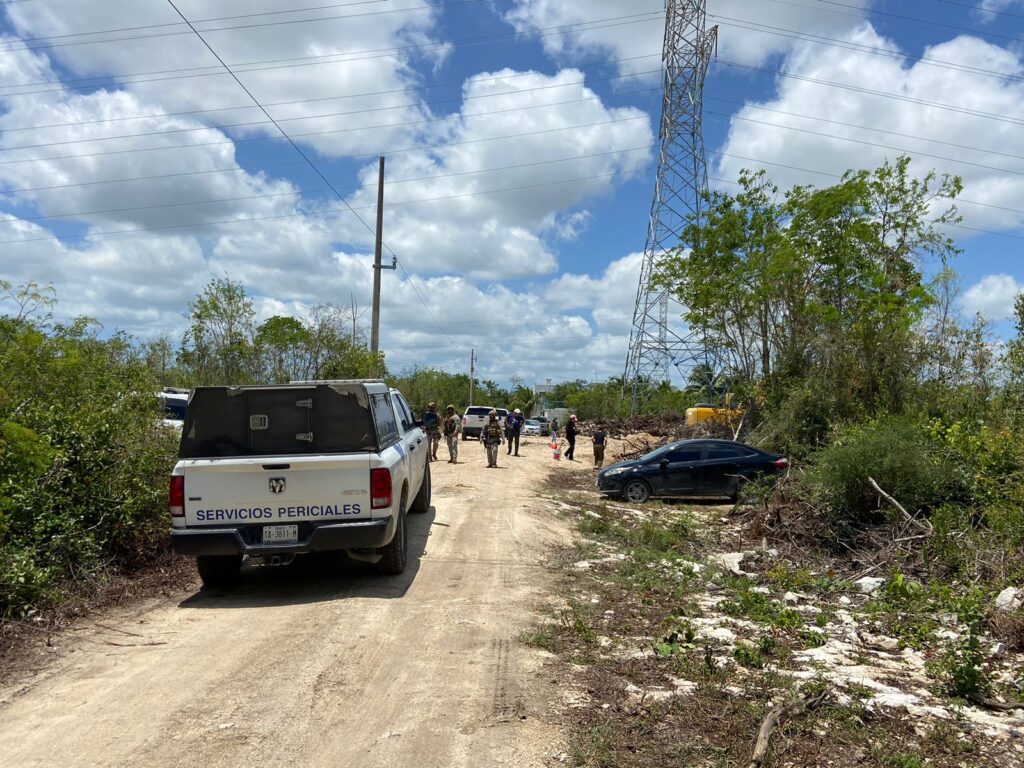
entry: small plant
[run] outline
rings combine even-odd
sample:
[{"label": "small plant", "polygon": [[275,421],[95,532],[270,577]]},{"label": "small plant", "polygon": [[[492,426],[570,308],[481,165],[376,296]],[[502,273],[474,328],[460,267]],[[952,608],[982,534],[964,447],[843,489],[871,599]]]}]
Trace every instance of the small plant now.
[{"label": "small plant", "polygon": [[764,668],[766,661],[764,655],[756,648],[741,645],[734,649],[733,656],[737,663],[745,667],[753,669],[760,669]]},{"label": "small plant", "polygon": [[518,638],[521,643],[530,647],[539,648],[551,652],[557,651],[558,643],[558,639],[556,633],[549,627],[543,627],[535,630],[521,632]]}]

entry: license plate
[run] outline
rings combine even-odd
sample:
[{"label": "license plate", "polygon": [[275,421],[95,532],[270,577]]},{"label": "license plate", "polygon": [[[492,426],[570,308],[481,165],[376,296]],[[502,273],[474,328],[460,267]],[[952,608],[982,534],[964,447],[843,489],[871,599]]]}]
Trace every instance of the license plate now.
[{"label": "license plate", "polygon": [[296,543],[298,539],[298,525],[281,525],[279,526],[264,526],[262,533],[262,543],[269,544]]}]

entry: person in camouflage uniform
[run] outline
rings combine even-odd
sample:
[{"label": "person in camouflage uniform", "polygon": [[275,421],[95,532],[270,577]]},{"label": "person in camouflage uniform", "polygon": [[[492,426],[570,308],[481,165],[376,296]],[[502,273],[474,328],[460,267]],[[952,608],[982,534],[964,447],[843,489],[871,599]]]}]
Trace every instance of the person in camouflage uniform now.
[{"label": "person in camouflage uniform", "polygon": [[503,441],[503,427],[497,418],[497,412],[492,409],[488,415],[488,421],[482,429],[480,439],[486,448],[488,461],[488,468],[497,468],[497,461],[499,449]]},{"label": "person in camouflage uniform", "polygon": [[449,463],[457,464],[459,435],[462,427],[461,420],[455,410],[454,405],[448,405],[446,411],[446,417],[443,423],[443,431],[447,446],[450,456]]},{"label": "person in camouflage uniform", "polygon": [[437,411],[436,403],[432,402],[428,404],[428,410],[423,416],[422,423],[428,439],[428,461],[436,461],[441,434],[440,430],[441,422],[440,416]]}]

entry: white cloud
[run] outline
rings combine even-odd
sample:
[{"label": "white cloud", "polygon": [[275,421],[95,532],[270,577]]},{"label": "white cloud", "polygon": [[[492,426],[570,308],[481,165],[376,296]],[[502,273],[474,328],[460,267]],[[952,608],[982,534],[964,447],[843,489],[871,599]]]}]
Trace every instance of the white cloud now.
[{"label": "white cloud", "polygon": [[[641,172],[650,161],[653,138],[648,114],[633,108],[609,108],[584,84],[582,72],[570,68],[553,75],[507,70],[476,75],[465,82],[463,111],[432,127],[435,149],[395,154],[387,163],[385,241],[413,270],[423,273],[461,272],[478,281],[549,274],[557,270],[557,257],[542,235],[552,230],[564,239],[578,231],[586,218],[578,208],[588,201],[611,194],[621,180]],[[366,165],[361,176],[365,187],[350,199],[353,206],[371,211],[376,198],[377,165]],[[348,239],[367,243],[369,233],[349,216],[338,219]],[[481,108],[477,100],[486,96],[486,107]]]},{"label": "white cloud", "polygon": [[[0,223],[0,240],[24,240],[4,245],[0,277],[18,283],[34,280],[54,284],[61,318],[84,314],[141,337],[183,332],[187,304],[212,277],[229,276],[244,283],[261,317],[289,312],[301,315],[320,302],[369,306],[372,277],[368,232],[335,202],[268,174],[234,170],[239,160],[232,132],[209,127],[225,114],[171,115],[167,112],[244,103],[235,90],[216,79],[108,86],[87,93],[63,88],[27,97],[0,94],[0,206],[10,218]],[[637,276],[635,255],[613,263],[600,277],[565,275],[551,283],[558,266],[557,244],[578,238],[591,223],[590,202],[613,195],[620,180],[637,175],[650,164],[653,138],[648,114],[636,108],[608,108],[573,68],[550,75],[506,69],[466,79],[461,110],[397,137],[385,131],[368,135],[383,143],[445,144],[436,148],[389,155],[385,239],[411,271],[429,276],[411,283],[400,273],[384,273],[382,343],[393,369],[436,362],[461,370],[469,347],[481,353],[483,375],[505,383],[516,374],[523,378],[601,378],[622,373]],[[197,53],[177,37],[142,44],[67,47],[0,55],[0,86],[104,73],[195,66]],[[54,0],[22,14],[20,33],[33,36],[174,21],[132,3],[105,3],[89,15],[81,2]],[[393,82],[402,99],[416,101],[405,89],[417,79],[401,60],[370,72],[350,69],[362,92]],[[406,39],[426,35],[430,25],[425,22],[342,42],[362,48]],[[372,223],[376,176],[376,163],[360,171],[361,190],[348,199]],[[319,86],[317,77],[273,83],[274,75],[260,75],[259,85],[290,99]],[[367,148],[365,137],[313,144],[321,151],[340,155]],[[192,17],[241,13],[251,6],[215,4],[185,10]],[[324,30],[315,29],[316,40],[289,40],[302,53],[324,44]],[[251,42],[250,58],[278,56],[277,41],[262,47]],[[490,282],[516,276],[539,281],[526,290]],[[158,131],[178,133],[114,140],[117,135]],[[188,142],[217,142],[186,150],[164,149]],[[101,233],[142,228],[155,230],[111,237]],[[439,331],[419,300],[422,296],[444,329]],[[390,104],[386,97],[366,100],[373,107]],[[349,85],[334,76],[331,93]],[[152,175],[164,178],[103,183]],[[143,120],[117,120],[142,113]],[[146,147],[156,152],[121,152]],[[414,113],[430,114],[420,103]]]},{"label": "white cloud", "polygon": [[1024,2],[1021,0],[982,0],[978,4],[977,8],[979,17],[987,23],[999,21],[999,12],[1006,11],[1016,6],[1024,8]]},{"label": "white cloud", "polygon": [[[401,9],[384,9],[369,5],[263,16],[267,6],[247,0],[193,0],[179,5],[189,19],[212,19],[249,13],[257,15],[196,25],[218,53],[262,103],[276,105],[269,108],[290,134],[319,134],[298,139],[326,154],[336,156],[374,152],[412,137],[416,129],[408,124],[431,116],[412,90],[419,84],[413,63],[425,59],[434,61],[448,53],[450,47],[430,35],[437,13],[426,0],[406,0]],[[166,3],[140,3],[135,0],[105,0],[101,3],[78,0],[52,0],[8,5],[5,10],[21,37],[69,35],[84,31],[164,25],[100,36],[57,40],[46,52],[76,78],[112,77],[143,103],[158,103],[167,111],[208,110],[202,117],[213,124],[264,123],[235,129],[244,134],[279,135],[258,109]],[[340,117],[316,117],[342,112],[345,131],[337,131]],[[133,129],[140,124],[132,121],[119,124]],[[80,44],[93,39],[115,42]],[[23,77],[21,83],[47,78]],[[316,19],[308,23],[291,23],[302,19]]]},{"label": "white cloud", "polygon": [[[599,4],[589,0],[516,0],[515,7],[505,17],[520,33],[541,35],[539,39],[546,52],[557,60],[569,62],[602,57],[619,60],[618,69],[622,75],[640,75],[649,79],[657,79],[658,75],[649,73],[659,69],[664,20],[638,21],[625,17],[664,11],[663,0],[605,0]],[[763,25],[799,30],[804,33],[833,36],[855,27],[871,0],[852,0],[853,11],[812,8],[805,4],[785,4],[746,0],[708,0],[708,27],[719,25],[719,55],[724,59],[758,66],[774,55],[786,53],[795,45],[794,39],[765,31]],[[590,23],[595,20],[621,18],[618,22]],[[559,31],[551,28],[578,25]]]},{"label": "white cloud", "polygon": [[[1013,229],[1024,223],[1020,202],[1024,193],[1024,132],[1016,121],[1024,120],[1024,85],[1020,81],[1024,66],[1016,54],[973,37],[962,36],[924,50],[923,57],[1009,75],[1016,79],[983,76],[979,73],[937,67],[921,61],[908,66],[904,60],[834,47],[802,45],[787,59],[784,69],[791,77],[778,77],[776,98],[746,105],[734,115],[713,176],[735,180],[740,169],[762,167],[783,187],[799,183],[821,186],[835,183],[835,177],[803,172],[799,168],[839,175],[849,168],[872,168],[903,153],[915,157],[913,170],[920,175],[930,169],[961,175],[964,182],[961,209],[966,225],[982,228]],[[865,24],[846,38],[853,43],[898,53],[898,47]],[[1000,116],[996,119],[929,106],[920,102],[958,105],[967,110]],[[834,88],[812,80],[841,83],[863,91]],[[874,95],[867,90],[898,94],[898,100]],[[1006,208],[1011,211],[971,204],[967,201]]]},{"label": "white cloud", "polygon": [[1024,291],[1024,284],[1009,274],[993,274],[984,277],[965,291],[961,301],[962,310],[970,316],[980,314],[990,321],[999,322],[1013,316],[1015,298]]}]

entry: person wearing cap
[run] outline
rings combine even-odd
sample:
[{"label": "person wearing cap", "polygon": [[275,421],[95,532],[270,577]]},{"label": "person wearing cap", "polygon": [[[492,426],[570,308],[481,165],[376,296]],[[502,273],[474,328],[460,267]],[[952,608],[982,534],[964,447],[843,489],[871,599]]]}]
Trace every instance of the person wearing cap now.
[{"label": "person wearing cap", "polygon": [[503,441],[502,430],[502,425],[498,420],[496,410],[491,409],[488,414],[488,420],[481,431],[480,439],[487,450],[488,468],[496,468],[499,448]]},{"label": "person wearing cap", "polygon": [[565,456],[568,461],[574,461],[574,453],[577,431],[577,416],[571,415],[566,423],[565,434],[568,445]]},{"label": "person wearing cap", "polygon": [[508,443],[508,454],[512,455],[514,444],[515,455],[519,456],[519,446],[521,431],[526,419],[518,408],[508,414],[506,421],[506,436]]},{"label": "person wearing cap", "polygon": [[428,461],[436,461],[438,448],[441,434],[440,430],[441,422],[440,416],[437,412],[437,407],[435,402],[429,403],[427,412],[423,414],[422,420],[422,424],[428,439],[428,444],[427,457]]},{"label": "person wearing cap", "polygon": [[454,405],[448,405],[446,409],[446,417],[443,423],[443,432],[450,456],[449,463],[457,464],[459,435],[462,427],[461,419],[456,412]]},{"label": "person wearing cap", "polygon": [[603,465],[607,435],[605,425],[598,423],[596,431],[592,434],[593,452],[595,463],[595,470],[600,470]]}]

